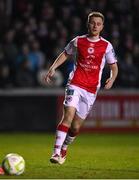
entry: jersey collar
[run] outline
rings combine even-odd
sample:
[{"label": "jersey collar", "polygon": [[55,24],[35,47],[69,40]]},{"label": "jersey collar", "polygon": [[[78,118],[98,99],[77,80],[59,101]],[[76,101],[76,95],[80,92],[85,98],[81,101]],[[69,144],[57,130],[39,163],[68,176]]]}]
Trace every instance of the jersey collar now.
[{"label": "jersey collar", "polygon": [[89,35],[86,35],[88,41],[93,42],[97,42],[101,40],[101,36],[97,39],[96,40],[92,40],[92,39],[87,36]]}]

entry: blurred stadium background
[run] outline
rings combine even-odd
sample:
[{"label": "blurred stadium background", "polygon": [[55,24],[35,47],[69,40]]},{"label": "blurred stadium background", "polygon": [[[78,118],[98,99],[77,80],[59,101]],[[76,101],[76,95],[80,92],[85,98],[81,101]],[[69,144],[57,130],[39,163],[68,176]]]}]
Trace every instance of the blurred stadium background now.
[{"label": "blurred stadium background", "polygon": [[81,131],[96,132],[139,132],[139,55],[139,1],[137,0],[50,0],[0,0],[0,131],[37,131],[54,132],[59,119],[61,115],[62,106],[62,102],[64,94],[64,87],[67,81],[68,75],[74,66],[71,58],[63,65],[59,68],[53,80],[53,86],[46,86],[41,80],[41,76],[44,72],[59,54],[70,40],[76,36],[87,33],[86,22],[88,13],[92,11],[100,11],[104,14],[106,19],[103,33],[103,37],[107,38],[113,45],[117,55],[119,68],[119,74],[116,82],[112,90],[108,91],[103,90],[104,83],[109,74],[107,66],[105,68],[102,81],[102,88],[93,109],[89,115]]}]

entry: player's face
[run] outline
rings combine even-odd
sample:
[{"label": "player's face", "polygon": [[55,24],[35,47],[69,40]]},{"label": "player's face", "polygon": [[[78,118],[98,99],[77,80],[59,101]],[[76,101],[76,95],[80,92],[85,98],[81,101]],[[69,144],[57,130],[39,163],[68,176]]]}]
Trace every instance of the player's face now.
[{"label": "player's face", "polygon": [[88,22],[88,27],[89,35],[94,36],[98,36],[102,30],[103,28],[103,22],[101,18],[99,17],[91,17],[89,23]]}]

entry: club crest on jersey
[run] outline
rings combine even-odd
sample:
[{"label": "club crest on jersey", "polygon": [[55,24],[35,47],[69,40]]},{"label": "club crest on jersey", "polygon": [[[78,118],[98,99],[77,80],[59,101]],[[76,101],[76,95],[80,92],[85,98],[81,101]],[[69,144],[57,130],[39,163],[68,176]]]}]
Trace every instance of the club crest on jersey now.
[{"label": "club crest on jersey", "polygon": [[88,50],[87,50],[89,54],[93,54],[94,52],[94,48],[93,47],[89,47]]}]

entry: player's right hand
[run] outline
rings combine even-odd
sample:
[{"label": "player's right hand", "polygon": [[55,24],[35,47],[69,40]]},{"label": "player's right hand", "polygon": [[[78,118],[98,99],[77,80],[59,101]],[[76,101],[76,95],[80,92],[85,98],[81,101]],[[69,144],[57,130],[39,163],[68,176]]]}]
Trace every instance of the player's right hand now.
[{"label": "player's right hand", "polygon": [[51,83],[51,79],[55,73],[55,69],[49,69],[47,73],[46,74],[43,79],[45,83],[51,84],[49,83]]}]

